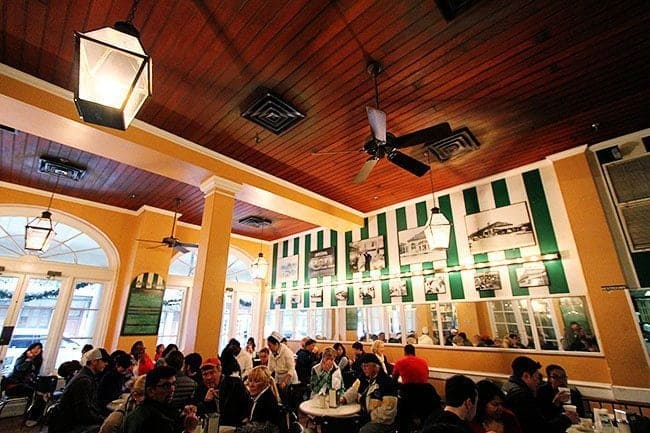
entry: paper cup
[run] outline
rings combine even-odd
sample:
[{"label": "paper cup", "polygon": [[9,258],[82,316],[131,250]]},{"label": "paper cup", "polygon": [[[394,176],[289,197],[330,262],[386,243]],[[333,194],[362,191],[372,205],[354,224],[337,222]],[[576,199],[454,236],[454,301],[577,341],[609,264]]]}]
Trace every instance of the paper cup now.
[{"label": "paper cup", "polygon": [[565,412],[577,412],[577,407],[574,405],[569,404],[565,404],[563,405]]},{"label": "paper cup", "polygon": [[564,404],[571,404],[571,398],[570,389],[567,387],[558,387],[558,391],[568,396],[568,400],[565,401]]}]

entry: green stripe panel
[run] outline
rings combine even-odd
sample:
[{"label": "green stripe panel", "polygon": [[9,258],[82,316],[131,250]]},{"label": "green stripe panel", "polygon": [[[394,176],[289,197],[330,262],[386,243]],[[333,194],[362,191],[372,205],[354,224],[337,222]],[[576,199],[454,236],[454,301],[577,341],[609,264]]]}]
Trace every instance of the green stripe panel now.
[{"label": "green stripe panel", "polygon": [[391,303],[390,290],[390,282],[387,280],[382,280],[381,283],[381,288],[382,304],[389,304]]},{"label": "green stripe panel", "polygon": [[317,232],[317,249],[319,250],[323,248],[324,242],[324,232],[325,231],[321,230]]},{"label": "green stripe panel", "polygon": [[350,262],[350,244],[352,241],[352,231],[348,231],[346,232],[345,233],[345,252],[346,274],[346,279],[349,279],[348,280],[352,278],[352,274]]},{"label": "green stripe panel", "polygon": [[274,242],[273,247],[273,251],[272,256],[273,254],[272,262],[275,266],[272,266],[272,282],[271,287],[275,288],[277,283],[277,273],[278,251],[278,244]]},{"label": "green stripe panel", "polygon": [[416,212],[417,226],[420,227],[425,226],[429,218],[430,209],[428,209],[425,201],[416,203]]},{"label": "green stripe panel", "polygon": [[270,303],[269,308],[273,310],[274,308],[275,310],[275,304],[274,300],[276,296],[275,292],[273,290],[270,295]]},{"label": "green stripe panel", "polygon": [[[559,252],[551,218],[539,170],[532,170],[522,174],[537,238],[541,254],[554,253]],[[566,293],[570,293],[563,266],[560,260],[559,261],[544,262],[549,279],[549,293],[553,294]]]},{"label": "green stripe panel", "polygon": [[[335,275],[331,276],[331,281],[333,282],[337,281],[338,271],[339,273],[337,256],[338,252],[338,232],[335,230],[330,230],[330,246],[333,248],[335,260]],[[336,286],[331,286],[330,291],[331,289],[331,297],[330,295],[331,302],[331,306],[337,306],[338,302],[336,301],[335,296]],[[323,306],[323,302],[318,302],[317,304],[318,308]],[[325,287],[322,292],[325,293]]]},{"label": "green stripe panel", "polygon": [[306,234],[305,236],[305,240],[304,263],[304,280],[305,284],[308,284],[310,280],[309,275],[309,261],[311,249],[311,234]]},{"label": "green stripe panel", "polygon": [[[381,275],[389,275],[389,257],[387,253],[387,230],[386,213],[384,212],[377,215],[377,226],[378,236],[383,236],[383,247],[385,264],[383,269],[381,269]],[[388,301],[390,304],[390,296]]]},{"label": "green stripe panel", "polygon": [[285,292],[281,294],[282,298],[282,301],[280,307],[282,309],[286,309],[287,297],[286,292]]},{"label": "green stripe panel", "polygon": [[512,265],[508,266],[509,278],[511,286],[513,296],[528,296],[529,292],[528,288],[519,286],[516,271],[516,269],[522,267],[522,265],[518,264],[516,265]]},{"label": "green stripe panel", "polygon": [[294,237],[293,254],[294,255],[300,254],[299,253],[299,249],[300,239],[301,238],[297,237],[295,239]]},{"label": "green stripe panel", "polygon": [[[480,212],[477,190],[474,186],[463,191],[463,193],[466,215],[470,215],[475,214]],[[474,263],[481,263],[489,261],[487,253],[483,253],[479,254],[473,254]]]},{"label": "green stripe panel", "polygon": [[305,308],[309,308],[310,306],[310,294],[309,289],[305,288],[304,290],[303,288],[303,307]]},{"label": "green stripe panel", "polygon": [[284,240],[282,244],[282,257],[284,258],[288,256],[288,252],[289,242],[288,240]]},{"label": "green stripe panel", "polygon": [[462,280],[460,272],[456,271],[456,272],[449,272],[450,293],[452,299],[461,299],[459,300],[465,299],[463,287]]},{"label": "green stripe panel", "polygon": [[[396,221],[396,227],[398,234],[398,245],[399,243],[399,232],[408,229],[406,215],[406,210],[404,206],[400,208],[396,209],[395,213]],[[400,273],[410,272],[410,265],[400,265]]]},{"label": "green stripe panel", "polygon": [[451,225],[449,249],[447,251],[447,266],[459,266],[459,261],[453,217],[451,202],[449,194],[439,197],[439,207],[443,215],[447,218]]},{"label": "green stripe panel", "polygon": [[413,302],[413,296],[414,298],[411,279],[412,278],[408,277],[404,279],[406,284],[407,292],[406,296],[402,296],[402,302]]},{"label": "green stripe panel", "polygon": [[353,286],[349,286],[347,287],[348,295],[347,300],[346,302],[348,306],[353,306],[355,305],[354,294],[354,290]]},{"label": "green stripe panel", "polygon": [[[364,225],[360,230],[360,240],[364,240],[369,238],[369,220],[368,218],[364,218]],[[370,272],[368,271],[363,271],[361,276],[365,279],[370,277]]]},{"label": "green stripe panel", "polygon": [[[496,208],[507,206],[511,204],[509,197],[509,194],[506,181],[505,179],[500,179],[502,180],[492,181],[491,185]],[[519,248],[514,248],[512,249],[504,250],[504,255],[506,259],[512,259],[521,257],[521,253]]]}]

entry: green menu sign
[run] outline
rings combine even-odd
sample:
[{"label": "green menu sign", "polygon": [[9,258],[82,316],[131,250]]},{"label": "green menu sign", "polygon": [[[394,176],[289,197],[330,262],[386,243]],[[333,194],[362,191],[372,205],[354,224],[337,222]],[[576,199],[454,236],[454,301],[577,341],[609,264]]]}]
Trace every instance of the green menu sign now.
[{"label": "green menu sign", "polygon": [[153,273],[144,273],[137,276],[131,283],[121,335],[125,336],[134,335],[157,335],[161,314],[165,284],[164,279],[159,274]]}]

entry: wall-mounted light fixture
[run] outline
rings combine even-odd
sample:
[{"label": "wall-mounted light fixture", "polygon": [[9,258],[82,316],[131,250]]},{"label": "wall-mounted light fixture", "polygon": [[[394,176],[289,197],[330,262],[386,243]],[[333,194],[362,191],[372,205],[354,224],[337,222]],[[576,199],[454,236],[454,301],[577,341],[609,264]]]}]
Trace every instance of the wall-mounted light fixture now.
[{"label": "wall-mounted light fixture", "polygon": [[138,0],[134,0],[127,20],[115,23],[114,27],[107,27],[85,33],[75,32],[75,66],[76,84],[74,92],[74,99],[78,112],[85,122],[91,123],[118,129],[126,130],[146,99],[152,92],[152,70],[150,57],[145,51],[141,43],[138,30],[134,27],[133,22]]}]

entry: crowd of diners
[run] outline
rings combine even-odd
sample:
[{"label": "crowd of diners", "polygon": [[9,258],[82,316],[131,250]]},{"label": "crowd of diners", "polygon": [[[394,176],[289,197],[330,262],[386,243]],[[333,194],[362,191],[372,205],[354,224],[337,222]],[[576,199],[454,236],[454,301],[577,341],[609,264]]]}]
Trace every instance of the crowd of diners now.
[{"label": "crowd of diners", "polygon": [[[277,331],[266,338],[266,346],[257,351],[254,339],[249,339],[243,348],[237,339],[232,339],[218,356],[204,357],[198,353],[183,354],[175,345],[158,346],[152,359],[141,341],[134,343],[129,352],[117,350],[110,354],[103,348],[85,347],[80,361],[69,361],[61,365],[57,372],[67,380],[62,395],[48,412],[49,433],[119,433],[193,433],[201,431],[201,419],[212,413],[220,413],[220,425],[235,426],[237,432],[293,432],[291,416],[303,401],[335,393],[338,404],[359,403],[358,416],[342,419],[306,418],[309,428],[324,431],[375,433],[413,432],[534,433],[561,433],[585,415],[580,393],[568,387],[566,371],[559,365],[546,365],[547,382],[543,380],[540,364],[525,355],[514,358],[510,379],[502,386],[489,380],[473,381],[464,375],[453,375],[446,380],[443,400],[430,383],[427,361],[416,355],[416,346],[406,343],[403,357],[391,363],[384,353],[384,341],[374,340],[367,353],[362,342],[353,342],[350,356],[341,342],[320,349],[314,339],[304,338],[296,354]],[[18,359],[12,373],[2,384],[7,396],[25,395],[32,400],[26,421],[30,426],[40,421],[48,395],[39,392],[38,379],[43,356],[41,343],[33,343]],[[567,411],[566,402],[571,403],[576,409]]]}]

